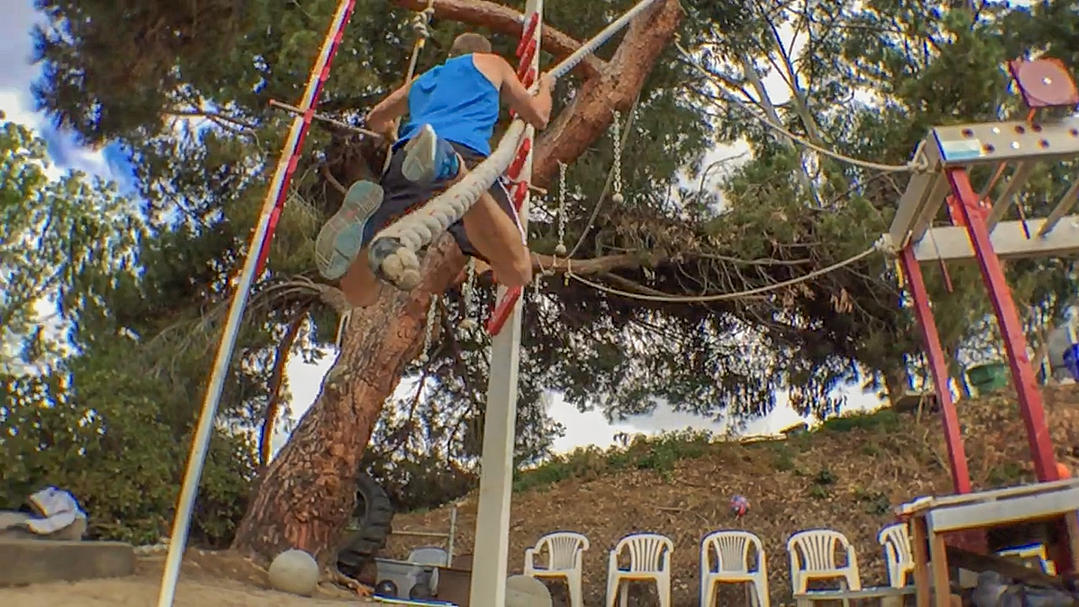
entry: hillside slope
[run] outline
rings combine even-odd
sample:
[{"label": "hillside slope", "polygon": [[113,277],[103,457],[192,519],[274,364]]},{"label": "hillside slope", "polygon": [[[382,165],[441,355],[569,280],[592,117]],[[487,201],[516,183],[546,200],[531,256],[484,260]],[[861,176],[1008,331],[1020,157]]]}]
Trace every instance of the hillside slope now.
[{"label": "hillside slope", "polygon": [[[773,605],[790,601],[786,538],[795,530],[827,526],[841,531],[855,543],[864,585],[885,582],[883,557],[875,536],[881,527],[892,522],[891,507],[919,495],[950,493],[951,484],[938,414],[898,414],[886,411],[873,415],[835,420],[818,431],[782,441],[742,444],[677,437],[641,442],[619,451],[581,451],[521,477],[513,499],[509,572],[522,571],[524,549],[545,533],[556,530],[575,530],[589,537],[592,549],[585,553],[585,605],[603,605],[608,553],[621,536],[638,530],[664,533],[674,541],[672,599],[677,606],[698,605],[699,543],[704,533],[723,528],[743,528],[758,534],[764,542]],[[1005,393],[958,404],[972,479],[976,488],[1015,485],[1032,479],[1025,434],[1013,394]],[[1079,461],[1079,388],[1067,386],[1045,389],[1046,405],[1058,458],[1073,469]],[[474,493],[459,504],[455,553],[466,556],[472,554],[476,504]],[[397,515],[394,525],[397,530],[444,530],[448,527],[449,507],[432,511]],[[746,496],[753,505],[748,515],[739,521],[729,513],[728,502],[735,493]],[[386,551],[400,558],[417,540],[396,536]],[[733,605],[745,602],[741,590],[729,589],[723,594]]]}]

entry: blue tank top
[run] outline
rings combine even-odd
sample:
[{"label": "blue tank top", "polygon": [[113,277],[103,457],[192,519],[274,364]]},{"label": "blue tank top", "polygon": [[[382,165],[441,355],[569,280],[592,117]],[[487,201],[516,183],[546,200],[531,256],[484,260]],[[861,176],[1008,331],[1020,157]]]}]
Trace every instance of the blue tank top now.
[{"label": "blue tank top", "polygon": [[470,54],[452,58],[424,73],[413,82],[408,97],[408,119],[401,128],[398,135],[398,145],[415,135],[423,124],[430,124],[441,138],[467,147],[485,156],[491,155],[490,140],[499,115],[499,91],[474,65],[473,56]]}]

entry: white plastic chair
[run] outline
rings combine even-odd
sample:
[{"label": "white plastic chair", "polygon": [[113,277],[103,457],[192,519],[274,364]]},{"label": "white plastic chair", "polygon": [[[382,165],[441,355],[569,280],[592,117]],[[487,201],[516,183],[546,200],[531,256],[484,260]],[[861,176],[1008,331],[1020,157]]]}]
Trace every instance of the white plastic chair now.
[{"label": "white plastic chair", "polygon": [[[787,543],[787,548],[790,558],[790,567],[793,593],[798,594],[806,592],[809,581],[823,579],[840,579],[841,586],[853,591],[861,590],[860,575],[854,548],[843,534],[830,529],[814,529],[799,532],[791,535]],[[837,563],[836,554],[837,548],[845,552],[846,564],[841,566]]]},{"label": "white plastic chair", "polygon": [[1028,563],[1032,561],[1036,561],[1044,573],[1055,576],[1057,574],[1055,564],[1048,559],[1046,548],[1044,544],[1040,543],[1030,544],[1031,545],[1020,546],[998,551],[997,555],[1002,557],[1009,558]]},{"label": "white plastic chair", "polygon": [[[607,595],[606,603],[607,607],[614,607],[616,597],[621,596],[620,606],[624,607],[628,606],[628,583],[635,581],[653,580],[656,584],[659,597],[659,607],[671,607],[671,583],[670,560],[673,549],[673,542],[663,535],[651,533],[637,533],[622,538],[610,553],[609,560]],[[618,565],[619,558],[625,551],[629,552],[629,569],[623,569]]]},{"label": "white plastic chair", "polygon": [[[568,588],[570,600],[570,607],[582,607],[583,603],[582,582],[583,552],[589,549],[589,540],[583,535],[571,532],[555,532],[541,537],[534,547],[525,549],[524,575],[536,578],[557,578],[564,579]],[[536,558],[544,552],[546,547],[546,567],[536,567]]]},{"label": "white plastic chair", "polygon": [[[749,592],[750,604],[756,607],[770,607],[767,578],[766,559],[761,540],[754,534],[746,531],[732,530],[723,530],[708,534],[702,539],[700,562],[701,596],[700,603],[701,607],[714,607],[716,603],[716,589],[720,583],[750,583],[753,591]],[[755,570],[750,567],[755,552],[757,564]],[[713,553],[715,557],[714,565],[712,557]]]},{"label": "white plastic chair", "polygon": [[884,548],[886,568],[890,585],[894,588],[901,588],[907,586],[907,574],[913,575],[914,567],[914,562],[907,525],[903,522],[883,527],[878,534],[877,541]]}]

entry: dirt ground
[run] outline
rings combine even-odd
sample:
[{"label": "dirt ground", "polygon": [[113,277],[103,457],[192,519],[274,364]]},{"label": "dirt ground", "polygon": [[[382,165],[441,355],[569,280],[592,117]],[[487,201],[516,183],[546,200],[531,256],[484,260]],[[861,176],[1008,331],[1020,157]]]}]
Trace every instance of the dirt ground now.
[{"label": "dirt ground", "polygon": [[[174,603],[175,607],[340,607],[344,605],[375,605],[344,592],[321,589],[316,596],[309,598],[278,592],[269,588],[264,570],[231,553],[191,550],[185,559]],[[0,588],[0,605],[7,607],[54,607],[61,605],[84,607],[148,607],[156,604],[164,562],[164,554],[138,557],[135,575],[129,577],[43,584],[12,588]]]},{"label": "dirt ground", "polygon": [[[607,472],[598,461],[593,473],[513,495],[508,568],[511,574],[522,572],[524,550],[546,532],[573,530],[587,535],[592,546],[584,555],[584,605],[604,605],[608,553],[625,534],[643,531],[663,533],[674,541],[672,592],[673,606],[684,607],[698,604],[700,540],[706,533],[720,529],[746,529],[763,538],[772,606],[792,602],[786,539],[795,531],[817,527],[830,527],[845,533],[855,547],[864,586],[886,583],[882,548],[875,539],[880,528],[893,522],[892,508],[917,496],[951,494],[951,481],[939,415],[925,411],[921,415],[903,414],[892,426],[811,433],[784,441],[716,445],[701,458],[680,460],[669,473],[645,468]],[[979,401],[962,401],[958,405],[972,482],[977,489],[1021,484],[1033,480],[1026,435],[1013,394],[1004,393]],[[1047,416],[1058,459],[1079,471],[1079,389],[1075,386],[1044,389]],[[473,551],[476,502],[473,494],[459,504],[455,550],[466,561]],[[394,517],[394,530],[444,530],[448,529],[449,507]],[[752,504],[748,516],[735,520],[727,506],[735,493],[746,496]],[[417,540],[394,537],[386,555],[401,558]],[[722,590],[720,605],[746,605],[742,588]],[[562,604],[563,588],[555,588],[556,606]],[[638,605],[655,605],[655,598],[639,601]]]},{"label": "dirt ground", "polygon": [[[511,520],[509,570],[512,575],[522,571],[524,549],[546,532],[574,529],[591,539],[584,566],[585,606],[604,605],[607,553],[623,535],[640,531],[663,532],[674,541],[672,603],[679,607],[697,606],[700,538],[715,529],[744,528],[762,537],[766,554],[772,606],[789,605],[791,592],[785,543],[791,532],[812,527],[831,527],[848,535],[856,549],[864,586],[885,582],[884,564],[876,533],[892,521],[891,508],[916,496],[950,493],[950,479],[938,414],[923,411],[922,415],[905,414],[889,426],[818,432],[781,441],[748,444],[728,443],[713,445],[703,456],[679,461],[672,470],[638,469],[609,470],[599,455],[592,469],[555,484],[514,494]],[[191,550],[185,564],[175,604],[179,607],[295,607],[372,604],[342,592],[307,599],[269,590],[264,571],[236,555]],[[962,401],[958,407],[973,484],[977,489],[1020,484],[1032,478],[1027,440],[1013,394],[1002,394],[979,401]],[[74,604],[80,607],[149,606],[155,602],[165,555],[139,558],[137,573],[129,578],[52,584],[0,590],[0,605],[7,607],[51,607]],[[1044,390],[1047,415],[1058,458],[1074,470],[1079,470],[1079,388],[1072,386]],[[474,495],[460,502],[455,544],[456,564],[467,566],[473,551],[476,504]],[[448,528],[449,508],[395,516],[394,529],[438,531]],[[417,539],[395,536],[383,555],[400,558],[418,544]],[[734,493],[747,496],[752,508],[744,519],[732,518],[727,503]],[[744,605],[746,600],[741,588],[722,591],[720,605]],[[649,589],[633,606],[656,605]],[[563,588],[553,588],[557,606],[565,605]]]}]

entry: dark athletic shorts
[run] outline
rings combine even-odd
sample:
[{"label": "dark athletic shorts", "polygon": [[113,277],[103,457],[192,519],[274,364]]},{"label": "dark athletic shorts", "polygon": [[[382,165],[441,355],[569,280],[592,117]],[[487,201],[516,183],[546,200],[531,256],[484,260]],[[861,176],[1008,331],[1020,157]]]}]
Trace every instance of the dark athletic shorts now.
[{"label": "dark athletic shorts", "polygon": [[[403,175],[401,169],[405,155],[403,147],[404,141],[400,141],[393,153],[388,169],[383,175],[380,183],[384,193],[383,202],[378,214],[387,213],[390,219],[380,224],[388,225],[397,218],[410,212],[446,190],[450,184],[447,180],[425,185],[412,182]],[[492,185],[489,192],[502,210],[506,212],[520,229],[520,222],[510,198],[504,177],[500,177]],[[448,230],[454,237],[462,253],[490,262],[479,253],[468,239],[462,221],[459,220],[449,226]],[[470,170],[486,158],[469,147],[450,142],[452,146],[464,160],[466,165]]]}]

